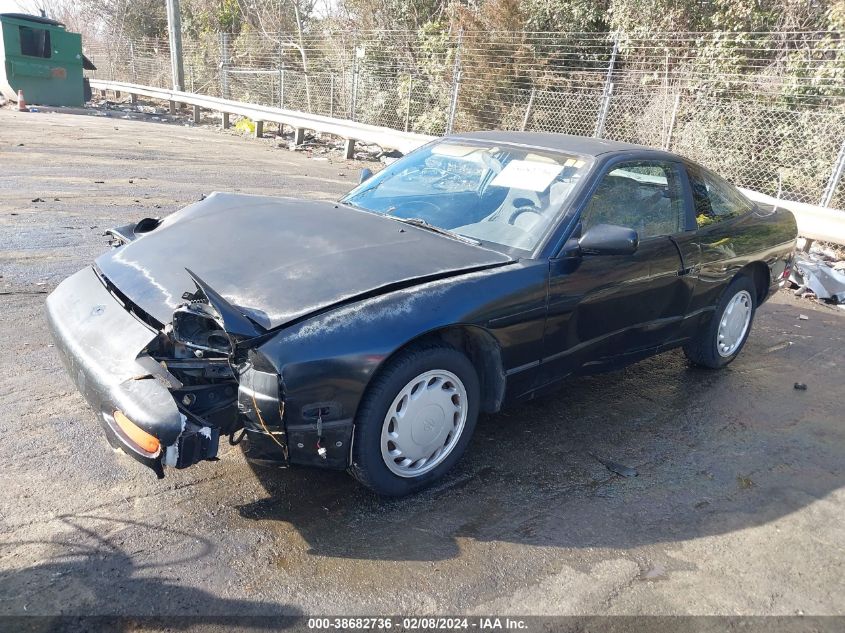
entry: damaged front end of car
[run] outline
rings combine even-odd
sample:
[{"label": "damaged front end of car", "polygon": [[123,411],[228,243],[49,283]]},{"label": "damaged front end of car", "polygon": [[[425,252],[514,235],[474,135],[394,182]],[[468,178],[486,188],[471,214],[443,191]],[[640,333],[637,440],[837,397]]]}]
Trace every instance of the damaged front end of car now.
[{"label": "damaged front end of car", "polygon": [[81,393],[97,414],[111,444],[154,470],[161,479],[166,467],[185,468],[205,460],[216,460],[220,438],[226,436],[233,445],[248,435],[252,457],[278,464],[287,462],[282,390],[278,374],[255,347],[267,332],[238,311],[193,273],[187,270],[197,289],[182,296],[183,302],[174,311],[171,323],[162,325],[140,309],[95,268],[85,269],[67,279],[47,298],[48,321],[66,367]]},{"label": "damaged front end of car", "polygon": [[[345,309],[354,311],[381,296],[388,304],[392,295],[418,286],[509,264],[512,257],[373,214],[325,201],[215,193],[162,219],[148,218],[107,231],[114,248],[98,256],[93,265],[64,280],[47,299],[48,322],[70,375],[97,415],[111,443],[162,475],[167,467],[181,468],[216,458],[219,442],[244,440],[247,459],[268,465],[303,465],[345,470],[350,464],[355,412],[371,373],[402,340],[387,345],[383,336],[373,334],[368,342],[341,335],[342,327],[333,336],[321,324]],[[402,313],[386,307],[385,315]]]}]

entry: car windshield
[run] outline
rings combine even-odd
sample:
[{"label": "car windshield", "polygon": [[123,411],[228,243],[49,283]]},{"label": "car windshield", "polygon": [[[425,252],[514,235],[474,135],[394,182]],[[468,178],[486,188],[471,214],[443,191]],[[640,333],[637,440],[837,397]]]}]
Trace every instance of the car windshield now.
[{"label": "car windshield", "polygon": [[444,140],[424,147],[395,162],[351,191],[341,202],[366,210],[406,220],[411,219],[419,226],[428,225],[485,244],[526,251],[533,250],[558,217],[580,178],[586,171],[586,161],[580,157],[535,149],[466,141]]}]

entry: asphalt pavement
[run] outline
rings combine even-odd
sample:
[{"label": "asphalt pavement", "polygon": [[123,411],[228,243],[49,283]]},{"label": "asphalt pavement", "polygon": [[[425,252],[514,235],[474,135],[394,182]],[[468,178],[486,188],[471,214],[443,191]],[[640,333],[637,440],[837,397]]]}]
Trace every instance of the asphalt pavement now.
[{"label": "asphalt pavement", "polygon": [[[334,199],[355,184],[360,166],[335,153],[290,152],[280,139],[254,140],[202,126],[123,118],[121,113],[20,113],[0,108],[0,478],[0,615],[239,615],[395,613],[845,615],[845,413],[845,312],[780,293],[760,309],[748,344],[736,362],[720,372],[693,369],[680,351],[666,353],[616,373],[568,380],[554,393],[481,419],[465,459],[434,489],[400,500],[380,500],[343,473],[251,467],[239,448],[223,447],[220,459],[156,479],[152,472],[110,449],[93,415],[64,372],[43,318],[45,294],[107,248],[103,230],[144,217],[166,215],[215,190]],[[613,474],[594,455],[637,469],[636,478]]]}]

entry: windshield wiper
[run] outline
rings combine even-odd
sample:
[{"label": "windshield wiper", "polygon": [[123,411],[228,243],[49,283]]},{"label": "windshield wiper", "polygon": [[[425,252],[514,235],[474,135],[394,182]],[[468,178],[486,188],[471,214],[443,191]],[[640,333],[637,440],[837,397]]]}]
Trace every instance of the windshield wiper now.
[{"label": "windshield wiper", "polygon": [[423,219],[414,217],[406,218],[387,215],[391,218],[401,222],[429,230],[436,233],[474,245],[482,245],[481,241],[471,238],[431,224]]}]

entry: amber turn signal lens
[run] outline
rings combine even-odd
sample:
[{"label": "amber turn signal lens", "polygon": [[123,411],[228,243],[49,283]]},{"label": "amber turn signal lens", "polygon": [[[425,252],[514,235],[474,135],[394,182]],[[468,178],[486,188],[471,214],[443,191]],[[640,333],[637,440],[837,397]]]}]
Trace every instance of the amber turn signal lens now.
[{"label": "amber turn signal lens", "polygon": [[123,412],[116,410],[113,414],[114,420],[125,434],[136,446],[149,453],[153,454],[158,452],[160,448],[160,444],[159,440],[139,427],[128,418]]}]

